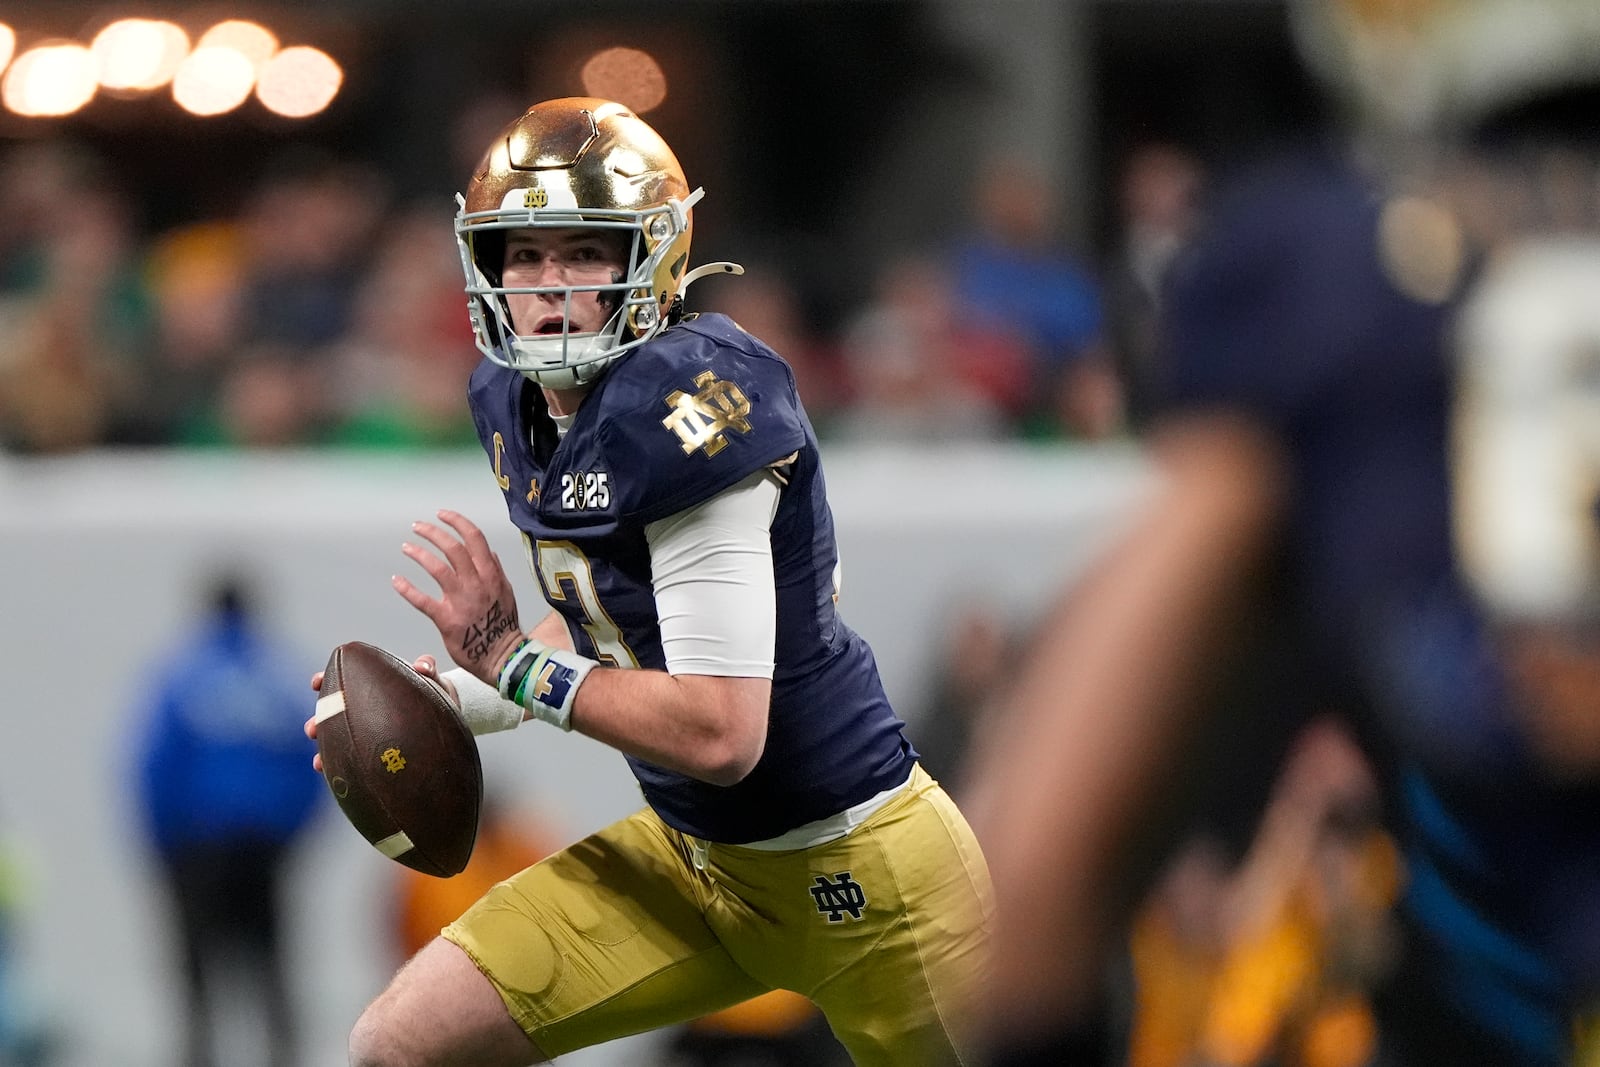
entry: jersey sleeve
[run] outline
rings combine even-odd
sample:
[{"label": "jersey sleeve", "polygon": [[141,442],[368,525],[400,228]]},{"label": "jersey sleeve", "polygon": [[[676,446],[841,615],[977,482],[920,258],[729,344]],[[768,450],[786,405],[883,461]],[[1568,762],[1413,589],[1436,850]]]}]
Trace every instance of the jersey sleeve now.
[{"label": "jersey sleeve", "polygon": [[713,335],[694,333],[662,351],[646,351],[632,361],[626,378],[618,382],[624,405],[600,427],[599,437],[621,517],[639,523],[653,522],[699,504],[804,447],[810,434],[789,367],[752,338],[742,346]]},{"label": "jersey sleeve", "polygon": [[494,454],[493,439],[498,427],[510,424],[509,419],[514,412],[504,373],[485,358],[476,365],[469,379],[468,390],[469,409],[479,441],[488,456],[492,459]]}]

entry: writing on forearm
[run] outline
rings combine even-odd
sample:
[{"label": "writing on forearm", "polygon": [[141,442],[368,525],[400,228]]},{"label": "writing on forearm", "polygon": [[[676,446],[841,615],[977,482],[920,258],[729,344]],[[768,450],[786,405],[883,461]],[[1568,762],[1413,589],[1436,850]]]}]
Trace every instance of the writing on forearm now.
[{"label": "writing on forearm", "polygon": [[465,632],[461,641],[463,652],[467,659],[473,663],[479,663],[501,639],[517,628],[518,622],[515,610],[507,612],[497,599],[490,607],[483,620],[472,624]]}]

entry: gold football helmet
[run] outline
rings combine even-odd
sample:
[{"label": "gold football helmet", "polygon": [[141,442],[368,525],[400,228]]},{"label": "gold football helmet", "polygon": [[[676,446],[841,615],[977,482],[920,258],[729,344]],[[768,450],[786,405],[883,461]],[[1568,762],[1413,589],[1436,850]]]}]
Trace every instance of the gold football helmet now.
[{"label": "gold football helmet", "polygon": [[[692,231],[691,207],[703,196],[703,188],[691,191],[673,151],[651,127],[621,104],[601,99],[574,97],[537,103],[498,133],[459,200],[454,226],[466,281],[469,309],[479,349],[492,361],[517,371],[548,388],[570,388],[591,383],[618,357],[652,338],[681,313],[681,294],[693,278],[712,271],[743,273],[736,264],[710,264],[691,272],[687,268]],[[631,233],[628,272],[605,285],[507,289],[501,282],[506,231],[511,229],[591,227]],[[505,299],[507,292],[559,295],[566,304],[561,334],[519,336],[514,329]],[[617,309],[601,330],[586,334],[568,330],[573,292],[598,292]]]}]

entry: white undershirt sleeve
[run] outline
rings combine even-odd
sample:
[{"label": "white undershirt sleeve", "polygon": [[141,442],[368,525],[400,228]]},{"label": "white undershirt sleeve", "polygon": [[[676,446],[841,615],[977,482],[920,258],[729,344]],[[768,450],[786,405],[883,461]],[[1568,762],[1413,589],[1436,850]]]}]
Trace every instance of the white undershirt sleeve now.
[{"label": "white undershirt sleeve", "polygon": [[772,677],[776,631],[776,597],[770,530],[781,490],[774,473],[762,470],[697,506],[647,525],[645,532],[651,555],[653,586],[668,673],[734,677]]}]

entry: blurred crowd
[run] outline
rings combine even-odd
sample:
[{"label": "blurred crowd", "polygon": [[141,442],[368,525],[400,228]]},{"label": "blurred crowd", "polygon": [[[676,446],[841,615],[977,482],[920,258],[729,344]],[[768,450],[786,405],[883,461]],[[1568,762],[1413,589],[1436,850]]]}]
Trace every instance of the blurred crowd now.
[{"label": "blurred crowd", "polygon": [[[145,224],[148,192],[128,187],[112,162],[82,143],[45,139],[0,145],[0,448],[18,454],[51,454],[104,446],[450,448],[475,442],[462,396],[477,354],[468,325],[448,191],[411,202],[399,196],[380,169],[350,156],[307,147],[286,149],[242,184],[232,213],[153,228]],[[809,413],[824,440],[1101,439],[1130,431],[1141,417],[1148,383],[1154,292],[1163,268],[1194,224],[1201,173],[1198,161],[1173,146],[1155,144],[1131,154],[1120,179],[1115,240],[1105,253],[1070,247],[1043,172],[1019,160],[997,160],[975,180],[967,213],[948,246],[887,257],[855,304],[824,322],[785,263],[753,265],[748,277],[708,287],[689,309],[728,312],[795,366]]]},{"label": "blurred crowd", "polygon": [[381,180],[362,164],[308,150],[288,153],[266,168],[231,218],[197,220],[158,233],[142,233],[137,206],[105,160],[79,145],[41,140],[12,147],[0,164],[0,438],[19,453],[55,453],[97,446],[202,445],[261,447],[324,444],[451,444],[471,440],[460,397],[462,378],[476,356],[467,331],[448,216],[389,203]]}]

